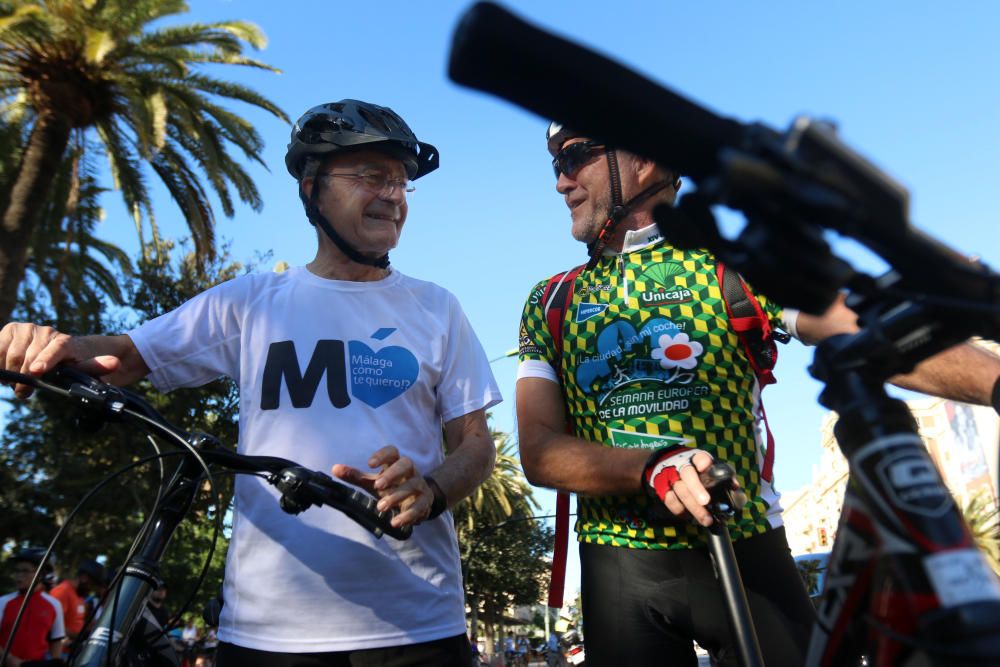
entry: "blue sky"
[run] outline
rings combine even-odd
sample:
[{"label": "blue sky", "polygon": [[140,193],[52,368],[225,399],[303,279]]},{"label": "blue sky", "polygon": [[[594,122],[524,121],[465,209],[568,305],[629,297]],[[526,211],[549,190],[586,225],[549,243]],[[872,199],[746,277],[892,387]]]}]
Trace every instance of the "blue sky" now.
[{"label": "blue sky", "polygon": [[[836,121],[844,138],[910,189],[914,224],[997,267],[1000,262],[996,193],[1000,174],[1000,49],[996,49],[1000,5],[983,2],[954,4],[922,2],[754,3],[580,2],[513,2],[506,5],[528,19],[599,50],[728,117],[786,127],[801,112]],[[569,237],[569,215],[556,192],[543,140],[546,121],[497,99],[453,85],[445,75],[451,32],[467,3],[457,1],[345,3],[310,0],[193,0],[190,20],[244,19],[257,23],[269,37],[269,47],[257,55],[283,73],[239,72],[237,77],[278,103],[293,119],[314,104],[351,97],[388,105],[401,114],[420,137],[441,149],[441,169],[418,182],[399,249],[392,253],[393,264],[407,274],[437,282],[458,295],[490,358],[515,347],[519,313],[534,282],[583,261],[585,249]],[[270,169],[252,168],[266,205],[261,213],[241,209],[234,220],[220,220],[218,236],[231,239],[238,260],[264,250],[294,265],[309,262],[316,246],[282,159],[290,128],[273,117],[236,107],[253,119],[267,143],[264,158]],[[777,441],[776,482],[787,491],[806,484],[819,457],[819,427],[823,412],[815,402],[819,387],[805,372],[810,352],[794,343],[781,350],[777,385],[766,390],[765,403]],[[513,430],[514,361],[506,358],[493,366],[507,400],[493,411],[500,429]],[[103,235],[124,242],[136,234],[121,204],[109,197]],[[167,235],[181,235],[184,225],[170,202],[162,195],[157,202],[158,221]]]}]

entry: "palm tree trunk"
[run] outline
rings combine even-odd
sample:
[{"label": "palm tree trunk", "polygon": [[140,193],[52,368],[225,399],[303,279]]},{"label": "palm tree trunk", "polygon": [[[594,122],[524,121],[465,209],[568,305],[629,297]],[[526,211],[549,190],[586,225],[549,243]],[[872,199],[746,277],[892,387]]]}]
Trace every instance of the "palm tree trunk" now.
[{"label": "palm tree trunk", "polygon": [[70,137],[71,127],[55,113],[40,113],[28,139],[28,143],[12,188],[8,205],[0,225],[0,324],[7,322],[16,304],[18,288],[24,277],[28,251],[33,231],[40,215],[41,203],[47,195]]}]

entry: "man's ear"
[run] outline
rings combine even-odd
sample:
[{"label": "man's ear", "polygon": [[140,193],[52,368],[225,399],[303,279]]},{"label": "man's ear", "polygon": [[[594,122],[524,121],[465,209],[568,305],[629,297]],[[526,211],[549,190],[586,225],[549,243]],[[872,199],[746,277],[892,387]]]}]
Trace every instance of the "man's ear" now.
[{"label": "man's ear", "polygon": [[631,158],[633,162],[632,167],[640,184],[643,188],[648,186],[660,178],[657,172],[659,168],[656,162],[641,156],[635,155]]},{"label": "man's ear", "polygon": [[312,189],[314,185],[315,179],[313,176],[303,178],[300,184],[300,192],[304,200],[304,201],[308,201],[311,195]]}]

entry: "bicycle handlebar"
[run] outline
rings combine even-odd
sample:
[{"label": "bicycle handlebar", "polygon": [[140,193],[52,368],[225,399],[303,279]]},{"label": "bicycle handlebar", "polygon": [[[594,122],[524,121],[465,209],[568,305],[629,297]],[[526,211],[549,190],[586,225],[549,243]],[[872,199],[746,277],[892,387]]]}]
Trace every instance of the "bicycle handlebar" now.
[{"label": "bicycle handlebar", "polygon": [[123,421],[132,418],[151,430],[174,441],[181,440],[190,444],[201,444],[197,452],[205,461],[239,473],[269,473],[265,479],[282,493],[280,502],[283,510],[291,514],[297,514],[314,505],[325,505],[339,510],[379,538],[384,534],[406,541],[412,534],[412,526],[396,527],[390,523],[395,511],[381,512],[376,509],[377,499],[363,491],[337,481],[322,472],[308,469],[293,461],[277,457],[244,455],[216,446],[214,438],[205,434],[189,434],[173,426],[143,399],[133,392],[104,383],[75,369],[61,367],[39,378],[11,371],[0,370],[0,382],[23,384],[60,396],[86,408],[105,420]]}]

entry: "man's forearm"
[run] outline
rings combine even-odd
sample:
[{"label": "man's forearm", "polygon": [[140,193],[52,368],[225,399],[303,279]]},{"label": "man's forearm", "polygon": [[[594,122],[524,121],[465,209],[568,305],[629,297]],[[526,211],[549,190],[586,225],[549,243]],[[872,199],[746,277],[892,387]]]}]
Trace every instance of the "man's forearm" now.
[{"label": "man's forearm", "polygon": [[113,356],[120,360],[120,368],[104,377],[106,381],[117,386],[123,386],[131,384],[143,378],[149,373],[149,369],[129,336],[123,335],[101,335],[81,336],[75,338],[79,351],[77,355],[81,358],[93,358],[103,356]]},{"label": "man's forearm", "polygon": [[608,447],[567,434],[562,392],[557,384],[542,378],[529,377],[518,380],[516,395],[519,430],[520,459],[529,482],[534,485],[588,495],[628,495],[636,493],[641,489],[641,476],[644,465],[651,452],[645,449],[627,449]]},{"label": "man's forearm", "polygon": [[529,446],[524,446],[526,434],[522,428],[521,459],[527,478],[533,485],[586,495],[630,495],[640,492],[642,470],[652,450],[615,448],[584,440],[568,434],[550,432],[545,435],[538,433],[532,435]]},{"label": "man's forearm", "polygon": [[458,449],[447,457],[440,467],[429,473],[445,494],[448,507],[452,507],[475,491],[491,475],[495,462],[495,448],[491,441],[486,447],[481,445]]},{"label": "man's forearm", "polygon": [[892,383],[903,388],[935,396],[978,405],[990,405],[992,391],[1000,375],[1000,357],[976,345],[967,343],[949,349],[921,362],[911,373],[891,378]]},{"label": "man's forearm", "polygon": [[443,464],[429,474],[445,494],[448,506],[453,506],[473,493],[491,474],[495,465],[496,449],[483,411],[478,411],[447,423],[445,427],[445,436],[448,453]]}]

